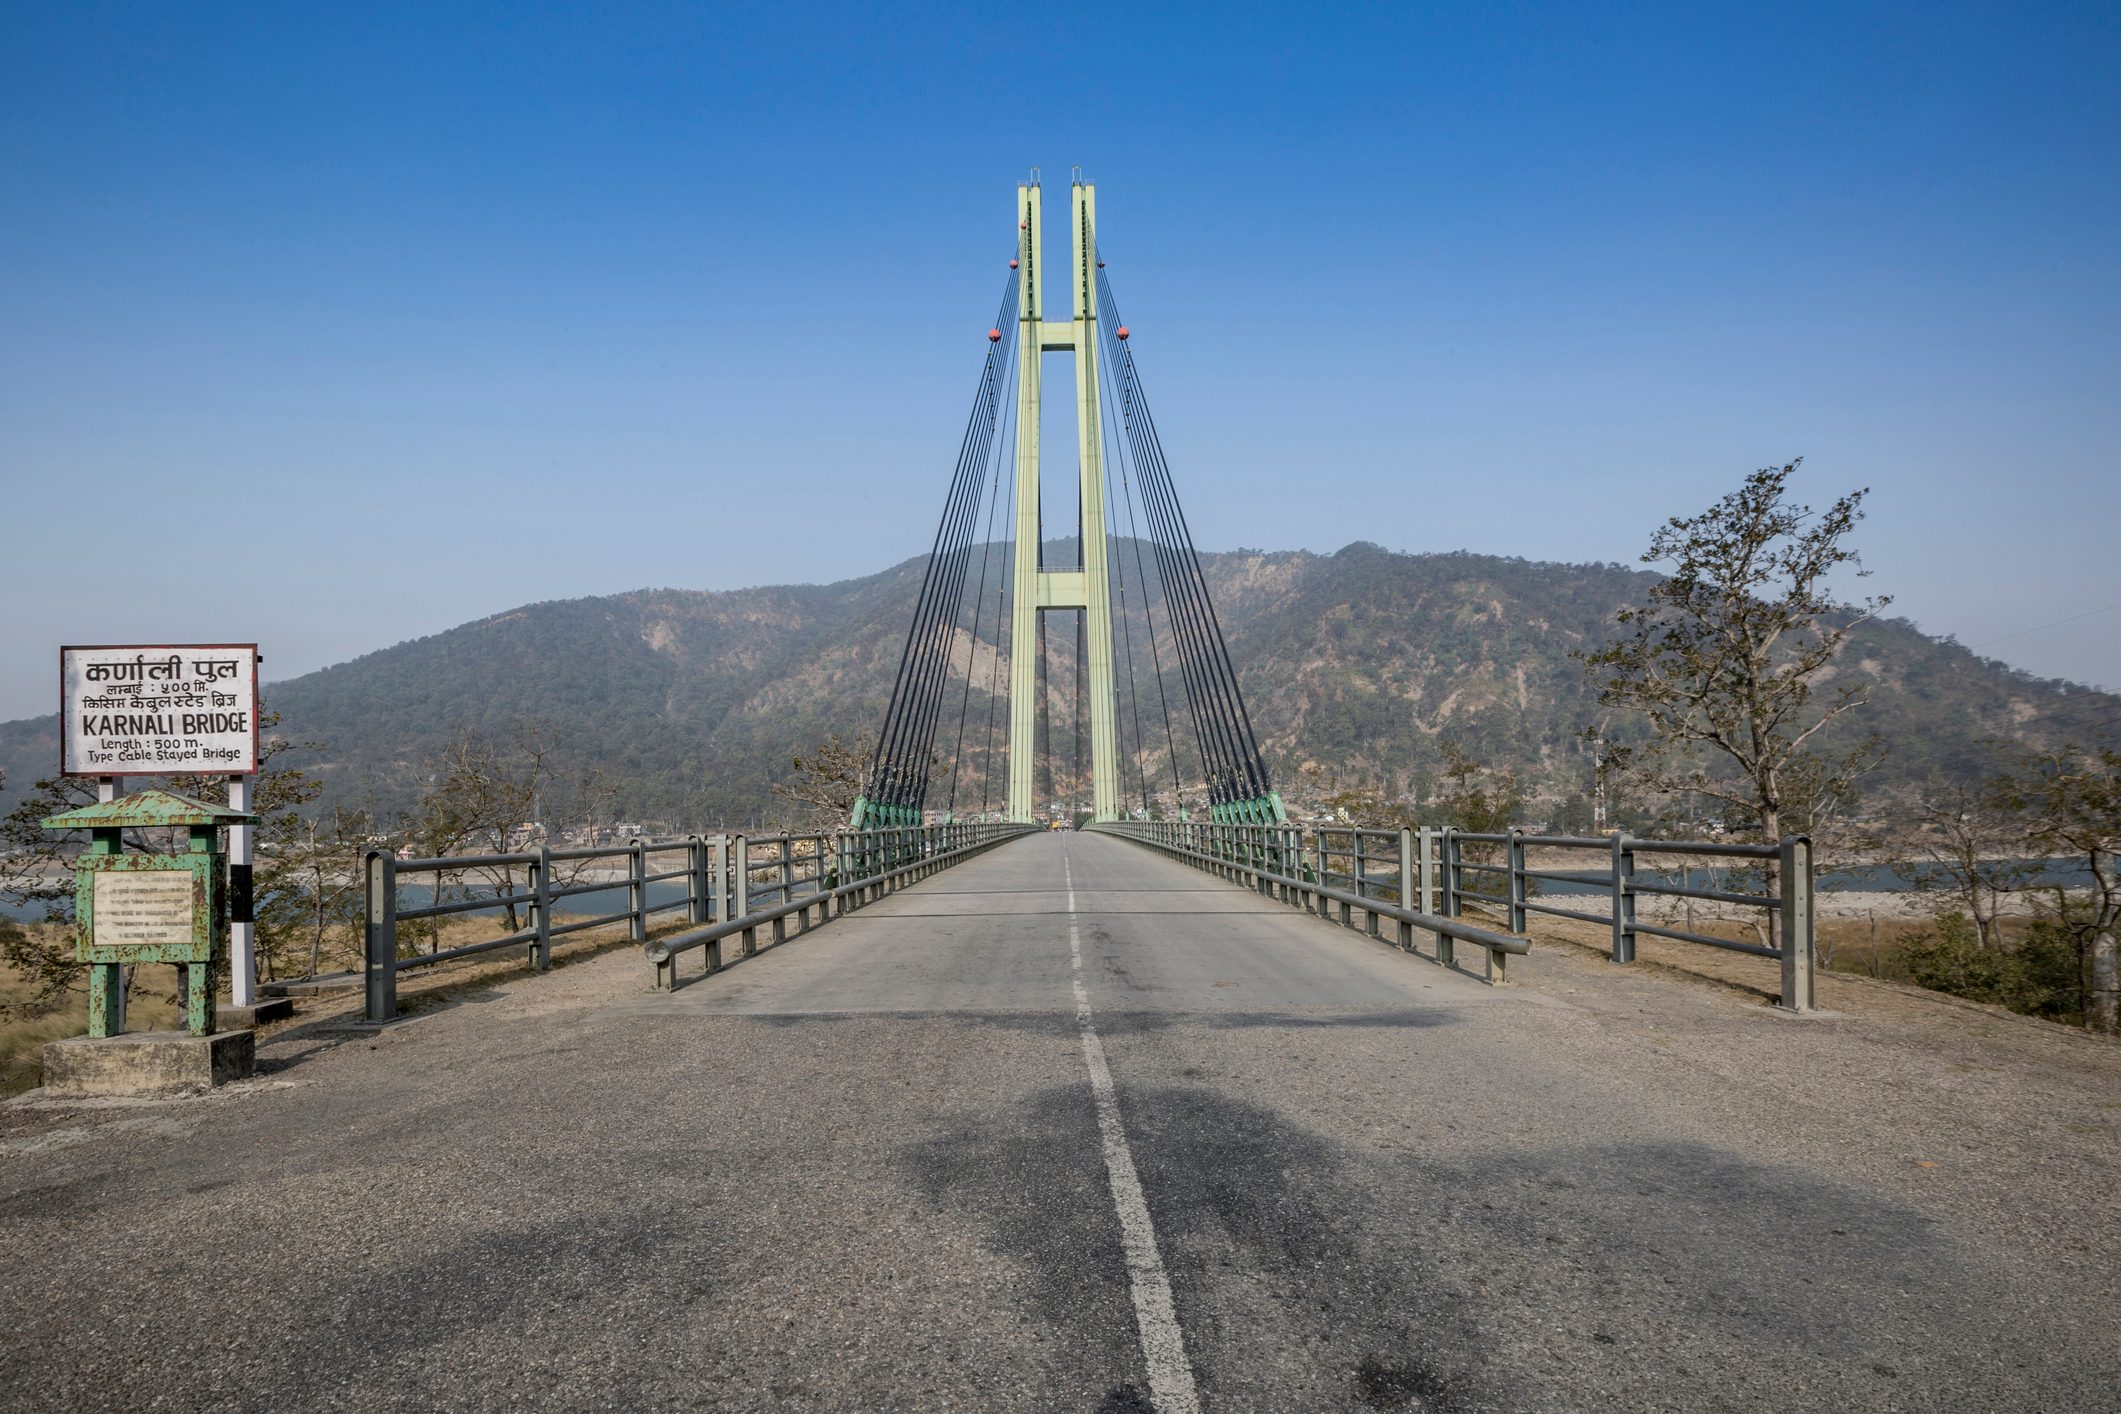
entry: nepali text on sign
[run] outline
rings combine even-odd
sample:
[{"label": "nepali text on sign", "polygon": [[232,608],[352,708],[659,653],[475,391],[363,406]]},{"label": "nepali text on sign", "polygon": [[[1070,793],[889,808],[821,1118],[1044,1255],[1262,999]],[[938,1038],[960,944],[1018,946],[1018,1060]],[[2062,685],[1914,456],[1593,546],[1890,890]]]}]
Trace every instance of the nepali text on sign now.
[{"label": "nepali text on sign", "polygon": [[255,644],[67,647],[62,650],[62,773],[72,775],[182,774],[204,773],[249,774],[257,771],[257,650]]}]

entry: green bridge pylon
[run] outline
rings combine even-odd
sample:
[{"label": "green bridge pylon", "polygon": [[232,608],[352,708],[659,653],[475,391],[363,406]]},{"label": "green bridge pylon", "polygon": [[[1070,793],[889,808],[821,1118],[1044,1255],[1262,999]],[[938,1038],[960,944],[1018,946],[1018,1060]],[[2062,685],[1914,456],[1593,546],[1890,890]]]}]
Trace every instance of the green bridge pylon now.
[{"label": "green bridge pylon", "polygon": [[[1093,819],[1106,822],[1118,818],[1119,782],[1100,393],[1094,185],[1076,179],[1071,186],[1070,319],[1048,321],[1043,313],[1041,186],[1034,180],[1017,187],[1018,251],[1023,289],[1018,318],[1014,603],[1010,652],[1009,819],[1024,823],[1033,820],[1036,734],[1038,617],[1047,610],[1081,609],[1085,615],[1084,649],[1090,734]],[[1051,351],[1074,353],[1080,517],[1079,568],[1050,570],[1043,564],[1040,446],[1042,390],[1041,354]]]}]

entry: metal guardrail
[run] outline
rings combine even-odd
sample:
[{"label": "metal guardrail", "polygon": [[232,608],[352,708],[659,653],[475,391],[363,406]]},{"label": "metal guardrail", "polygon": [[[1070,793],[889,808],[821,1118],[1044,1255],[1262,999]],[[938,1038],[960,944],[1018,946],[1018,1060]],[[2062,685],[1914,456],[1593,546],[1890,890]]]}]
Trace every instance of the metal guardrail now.
[{"label": "metal guardrail", "polygon": [[[1134,839],[1168,855],[1350,928],[1358,912],[1365,916],[1367,933],[1378,938],[1384,918],[1395,921],[1398,947],[1414,952],[1417,929],[1434,937],[1438,964],[1459,971],[1455,945],[1461,941],[1482,948],[1486,960],[1481,978],[1496,985],[1507,981],[1507,958],[1529,953],[1529,941],[1401,904],[1396,892],[1387,900],[1378,878],[1369,875],[1363,836],[1396,835],[1401,846],[1394,881],[1413,876],[1410,832],[1312,831],[1310,844],[1297,826],[1123,821],[1097,824],[1088,828]],[[1351,834],[1358,838],[1334,847],[1324,836]],[[1338,871],[1329,866],[1334,858],[1346,862]]]},{"label": "metal guardrail", "polygon": [[[644,940],[655,918],[681,909],[695,922],[711,915],[714,898],[727,874],[732,836],[694,836],[662,841],[637,840],[622,846],[535,850],[474,856],[400,858],[390,850],[369,851],[364,864],[365,1017],[374,1023],[396,1018],[397,977],[402,972],[513,947],[523,947],[533,969],[549,969],[554,940],[624,921],[630,940]],[[427,951],[405,952],[401,946],[401,924],[458,915],[499,912],[508,915],[504,934],[444,949],[437,930]],[[622,891],[623,908],[556,922],[553,905],[568,898]],[[649,885],[685,879],[684,896],[658,904],[649,903]],[[407,908],[401,897],[409,883],[424,876],[431,902]],[[598,862],[624,864],[620,877],[595,877]],[[674,853],[684,855],[679,867],[664,867]]]},{"label": "metal guardrail", "polygon": [[[935,840],[948,839],[956,852],[979,832],[1006,830],[1011,837],[1028,827],[949,825],[919,829],[761,836],[716,834],[604,847],[536,850],[490,855],[400,859],[392,850],[370,851],[365,859],[365,1017],[375,1023],[397,1016],[397,977],[404,972],[519,946],[535,970],[549,969],[555,940],[624,922],[628,940],[648,945],[651,928],[666,915],[678,915],[693,928],[730,919],[739,929],[748,917],[770,922],[777,942],[784,936],[784,917],[816,907],[822,920],[856,872],[875,873],[935,855]],[[405,950],[402,924],[472,913],[508,915],[502,935],[440,948],[438,931],[427,951]],[[623,907],[583,917],[555,918],[554,905],[567,898],[623,891]],[[413,880],[425,878],[432,902],[408,907],[401,896]],[[650,903],[650,885],[683,880],[682,897]],[[597,877],[596,865],[624,863],[619,877]]]},{"label": "metal guardrail", "polygon": [[[1459,899],[1484,896],[1507,910],[1509,929],[1523,933],[1530,913],[1560,917],[1609,927],[1613,962],[1635,962],[1637,936],[1645,934],[1778,960],[1781,972],[1781,1006],[1796,1013],[1816,1010],[1816,872],[1810,837],[1787,837],[1774,844],[1649,840],[1629,836],[1577,837],[1442,830],[1443,873]],[[1753,943],[1640,919],[1637,900],[1645,896],[1697,901],[1753,911],[1770,942]],[[1532,851],[1591,856],[1601,867],[1574,869],[1532,867],[1527,858]],[[1713,883],[1716,865],[1759,875],[1757,890],[1719,887]],[[1501,863],[1471,862],[1464,857],[1467,845],[1501,851]],[[1466,887],[1467,875],[1477,875],[1503,891],[1499,896]],[[1711,884],[1696,886],[1692,860],[1708,860]],[[1602,898],[1603,910],[1572,907],[1553,900]],[[1540,884],[1572,885],[1588,892],[1539,895]],[[1660,858],[1683,861],[1676,875],[1655,866]]]},{"label": "metal guardrail", "polygon": [[[1130,836],[1281,893],[1282,899],[1353,927],[1353,914],[1363,913],[1374,937],[1384,917],[1398,921],[1402,947],[1415,927],[1437,935],[1440,961],[1448,960],[1448,935],[1431,922],[1462,919],[1469,906],[1501,910],[1510,934],[1524,934],[1531,913],[1609,926],[1615,963],[1634,962],[1637,936],[1645,934],[1776,959],[1781,963],[1781,1006],[1800,1013],[1815,1010],[1815,869],[1811,841],[1800,835],[1770,845],[1637,839],[1624,834],[1592,838],[1461,831],[1451,827],[1381,829],[1163,822],[1118,822],[1093,828]],[[1642,920],[1636,902],[1643,896],[1699,901],[1759,911],[1774,944],[1746,942]],[[1534,867],[1528,857],[1534,851],[1595,855],[1604,867],[1589,869]],[[1757,892],[1715,884],[1714,865],[1762,874]],[[1691,860],[1710,862],[1710,884],[1696,886]],[[1603,912],[1569,906],[1555,900],[1603,898]],[[1581,892],[1541,894],[1541,885],[1574,886]],[[1676,872],[1656,867],[1661,857],[1684,861]],[[1775,883],[1771,892],[1765,882],[1770,861]],[[1495,967],[1503,953],[1491,951],[1491,972]]]},{"label": "metal guardrail", "polygon": [[[1359,913],[1372,937],[1391,919],[1405,949],[1419,930],[1436,938],[1436,961],[1456,967],[1454,941],[1482,947],[1487,981],[1506,981],[1507,956],[1525,954],[1527,917],[1535,913],[1609,926],[1613,961],[1632,963],[1642,933],[1780,960],[1782,1006],[1800,1012],[1814,1010],[1815,882],[1811,842],[1801,835],[1770,845],[1464,832],[1446,826],[1388,830],[1349,827],[1125,821],[1091,827],[1126,836],[1352,928]],[[693,836],[619,846],[402,860],[388,850],[366,856],[366,1016],[373,1022],[395,1018],[397,977],[402,972],[520,945],[536,970],[549,968],[555,939],[622,922],[656,966],[658,987],[675,986],[677,956],[704,947],[710,972],[722,966],[721,940],[737,934],[744,957],[757,950],[759,929],[783,941],[791,915],[803,931],[1034,827],[967,823],[829,834]],[[1774,945],[1730,939],[1641,919],[1636,901],[1646,895],[1760,910]],[[510,913],[507,933],[480,941],[407,953],[401,947],[400,924],[482,911]],[[613,912],[555,922],[553,905],[563,899],[621,890],[626,906]],[[1744,891],[1715,884],[1715,863],[1763,871],[1772,860],[1775,890]],[[1533,868],[1532,851],[1595,854],[1603,869]],[[1695,887],[1690,862],[1674,878],[1655,864],[1660,857],[1711,861],[1711,886]],[[1469,905],[1503,911],[1508,935],[1463,921]],[[409,875],[431,880],[430,904],[406,908],[399,897]],[[683,909],[687,932],[651,941],[654,920]],[[650,904],[649,886],[683,879],[683,897]],[[622,859],[622,877],[584,878],[589,865]],[[1603,913],[1565,905],[1591,896],[1606,900]],[[1573,886],[1590,892],[1540,894],[1541,885]]]}]

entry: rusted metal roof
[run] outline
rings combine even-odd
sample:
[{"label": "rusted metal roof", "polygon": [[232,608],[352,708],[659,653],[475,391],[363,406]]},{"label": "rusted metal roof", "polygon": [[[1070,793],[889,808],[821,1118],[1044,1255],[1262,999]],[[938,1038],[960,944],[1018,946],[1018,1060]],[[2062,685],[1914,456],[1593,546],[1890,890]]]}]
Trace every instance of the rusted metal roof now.
[{"label": "rusted metal roof", "polygon": [[256,823],[257,815],[204,802],[159,788],[152,788],[50,817],[43,824],[49,829],[182,827],[221,826]]}]

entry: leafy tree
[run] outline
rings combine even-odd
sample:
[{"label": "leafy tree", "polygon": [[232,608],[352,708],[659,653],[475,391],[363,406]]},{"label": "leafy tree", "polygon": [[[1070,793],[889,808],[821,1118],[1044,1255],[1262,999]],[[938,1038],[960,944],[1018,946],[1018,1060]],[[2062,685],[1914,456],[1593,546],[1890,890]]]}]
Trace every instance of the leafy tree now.
[{"label": "leafy tree", "polygon": [[1598,651],[1578,655],[1598,680],[1600,702],[1639,713],[1647,722],[1651,738],[1639,746],[1613,748],[1615,761],[1655,790],[1696,792],[1728,803],[1767,840],[1781,836],[1795,772],[1807,771],[1811,796],[1840,796],[1853,776],[1876,758],[1876,746],[1866,743],[1834,759],[1810,748],[1823,728],[1868,701],[1869,684],[1838,659],[1852,632],[1891,602],[1886,596],[1846,603],[1828,584],[1838,570],[1867,575],[1849,541],[1868,489],[1845,494],[1821,515],[1788,499],[1788,485],[1800,462],[1753,472],[1740,487],[1697,516],[1672,518],[1654,534],[1643,562],[1671,566],[1668,576],[1650,586],[1647,603],[1621,609],[1616,622],[1629,632]]},{"label": "leafy tree", "polygon": [[2121,1020],[2121,967],[2117,967],[2116,933],[2121,921],[2121,873],[2117,873],[2116,856],[2121,850],[2121,749],[2063,749],[2031,755],[2018,771],[1998,784],[1994,797],[2003,807],[2024,812],[2030,841],[2045,852],[2083,857],[2093,884],[2087,900],[2073,910],[2066,895],[2059,895],[2048,917],[2075,936],[2086,966],[2087,983],[2084,1013],[2088,1027],[2111,1035]]}]

